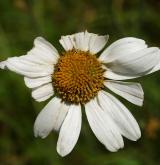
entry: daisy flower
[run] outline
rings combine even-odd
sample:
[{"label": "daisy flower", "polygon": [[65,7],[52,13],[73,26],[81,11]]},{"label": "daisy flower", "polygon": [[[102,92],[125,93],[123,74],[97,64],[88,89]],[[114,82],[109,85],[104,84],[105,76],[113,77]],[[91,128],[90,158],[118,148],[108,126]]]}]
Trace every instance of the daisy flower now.
[{"label": "daisy flower", "polygon": [[126,82],[120,81],[140,77],[152,73],[160,69],[160,50],[156,47],[148,47],[144,40],[131,37],[122,38],[113,43],[108,47],[98,56],[98,54],[105,46],[109,36],[102,36],[85,31],[71,35],[64,36],[63,35],[59,41],[65,51],[59,54],[55,47],[43,38],[38,36],[34,41],[34,47],[25,55],[18,57],[12,57],[0,63],[0,69],[8,69],[17,73],[23,76],[26,86],[32,89],[32,97],[39,102],[44,101],[53,96],[53,97],[40,113],[36,119],[34,126],[34,131],[35,137],[45,138],[52,130],[59,131],[59,135],[57,145],[57,151],[61,156],[65,156],[71,152],[77,142],[81,130],[82,118],[81,108],[84,107],[89,124],[93,132],[97,138],[109,151],[114,152],[124,147],[123,136],[133,141],[135,141],[141,137],[141,132],[138,124],[128,109],[118,100],[112,94],[108,93],[107,88],[135,105],[142,106],[144,97],[144,93],[140,84],[133,82]]}]

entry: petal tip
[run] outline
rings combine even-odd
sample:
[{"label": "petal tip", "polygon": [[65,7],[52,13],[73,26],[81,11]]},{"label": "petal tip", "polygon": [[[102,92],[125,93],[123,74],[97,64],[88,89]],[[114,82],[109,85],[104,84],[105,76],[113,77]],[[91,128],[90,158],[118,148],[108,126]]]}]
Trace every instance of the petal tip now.
[{"label": "petal tip", "polygon": [[109,34],[108,34],[104,36],[108,42],[109,36]]},{"label": "petal tip", "polygon": [[34,43],[36,43],[37,41],[41,41],[40,42],[44,40],[46,40],[41,36],[39,36],[34,39]]},{"label": "petal tip", "polygon": [[44,139],[45,138],[49,135],[50,131],[46,129],[42,128],[42,126],[40,126],[40,124],[38,120],[36,120],[33,128],[34,136],[36,138],[40,137],[40,138]]},{"label": "petal tip", "polygon": [[41,132],[35,129],[34,130],[34,137],[36,138],[40,137],[41,139],[45,139],[48,135],[48,133]]},{"label": "petal tip", "polygon": [[0,61],[0,69],[5,69],[6,65],[6,61],[2,61],[1,63]]},{"label": "petal tip", "polygon": [[69,154],[64,150],[66,149],[63,148],[59,148],[57,144],[57,152],[61,157],[65,157],[67,155]]},{"label": "petal tip", "polygon": [[139,140],[141,137],[141,133],[139,133],[136,138],[135,141]]},{"label": "petal tip", "polygon": [[136,142],[137,141],[141,138],[141,131],[139,130],[137,130],[136,134],[131,138],[133,139],[129,139]]},{"label": "petal tip", "polygon": [[141,102],[138,104],[137,105],[141,107],[143,106],[144,102],[144,97]]}]

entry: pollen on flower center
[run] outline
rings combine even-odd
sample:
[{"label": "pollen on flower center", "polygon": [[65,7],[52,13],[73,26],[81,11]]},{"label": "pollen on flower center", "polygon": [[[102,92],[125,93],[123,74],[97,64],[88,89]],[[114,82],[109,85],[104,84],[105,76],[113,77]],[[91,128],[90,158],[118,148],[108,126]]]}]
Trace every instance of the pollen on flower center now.
[{"label": "pollen on flower center", "polygon": [[96,56],[91,54],[87,52],[77,50],[73,50],[65,52],[60,58],[58,62],[55,66],[55,70],[52,78],[53,80],[53,84],[55,91],[62,99],[63,100],[70,103],[76,103],[74,104],[81,103],[85,103],[96,96],[99,90],[103,89],[103,80],[104,82],[103,74],[104,70],[101,65],[101,63],[97,60]]}]

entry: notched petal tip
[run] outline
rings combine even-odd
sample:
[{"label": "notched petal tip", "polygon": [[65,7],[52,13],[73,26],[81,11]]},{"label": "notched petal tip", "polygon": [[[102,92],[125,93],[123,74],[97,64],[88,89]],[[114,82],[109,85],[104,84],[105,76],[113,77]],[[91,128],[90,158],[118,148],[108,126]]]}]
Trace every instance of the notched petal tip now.
[{"label": "notched petal tip", "polygon": [[41,137],[39,138],[44,139],[48,136],[49,132],[48,134],[40,132],[37,131],[39,130],[34,130],[34,137],[36,138]]},{"label": "notched petal tip", "polygon": [[39,123],[38,124],[36,120],[35,122],[33,130],[34,132],[34,137],[36,138],[40,137],[40,138],[44,139],[49,135],[50,131],[46,130],[42,130],[41,127],[40,129],[38,125]]},{"label": "notched petal tip", "polygon": [[109,149],[109,148],[105,146],[106,149],[110,152],[117,152],[121,149],[124,147],[115,148]]},{"label": "notched petal tip", "polygon": [[104,36],[107,42],[109,39],[109,34],[105,35]]},{"label": "notched petal tip", "polygon": [[2,61],[1,63],[0,61],[0,69],[5,69],[6,67],[6,61]]},{"label": "notched petal tip", "polygon": [[34,44],[35,44],[40,41],[40,42],[44,42],[46,40],[41,36],[39,36],[34,39]]}]

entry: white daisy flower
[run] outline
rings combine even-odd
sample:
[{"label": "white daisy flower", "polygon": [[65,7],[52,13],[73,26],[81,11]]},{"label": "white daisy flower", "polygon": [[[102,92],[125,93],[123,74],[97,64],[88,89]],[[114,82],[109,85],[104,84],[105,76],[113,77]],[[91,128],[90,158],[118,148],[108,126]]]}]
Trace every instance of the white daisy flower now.
[{"label": "white daisy flower", "polygon": [[34,47],[24,56],[8,58],[7,60],[0,63],[0,69],[8,69],[24,76],[24,79],[26,86],[32,89],[32,97],[39,102],[44,101],[54,96],[39,114],[34,125],[34,131],[35,137],[45,138],[52,130],[59,131],[59,136],[57,144],[57,151],[61,156],[65,156],[71,152],[77,142],[80,133],[82,120],[81,107],[84,106],[88,121],[91,128],[98,140],[110,151],[114,152],[124,147],[124,144],[122,136],[134,141],[140,138],[141,134],[140,129],[135,119],[126,107],[117,99],[106,91],[107,88],[134,104],[142,107],[144,96],[141,85],[139,83],[131,82],[124,82],[120,81],[139,77],[160,70],[160,50],[156,47],[150,47],[149,49],[144,40],[131,37],[122,38],[113,43],[100,54],[98,58],[97,57],[98,53],[103,49],[107,42],[109,36],[100,36],[86,31],[70,35],[61,37],[60,43],[66,51],[62,53],[59,53],[54,46],[53,46],[42,37],[37,37],[34,42]]}]

